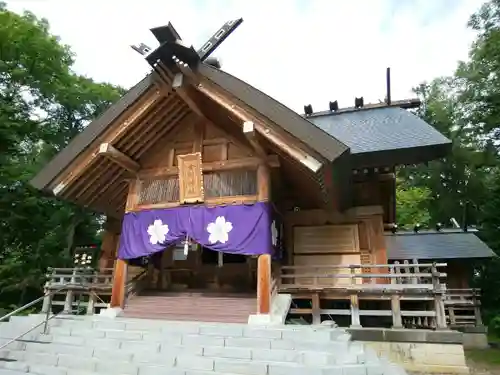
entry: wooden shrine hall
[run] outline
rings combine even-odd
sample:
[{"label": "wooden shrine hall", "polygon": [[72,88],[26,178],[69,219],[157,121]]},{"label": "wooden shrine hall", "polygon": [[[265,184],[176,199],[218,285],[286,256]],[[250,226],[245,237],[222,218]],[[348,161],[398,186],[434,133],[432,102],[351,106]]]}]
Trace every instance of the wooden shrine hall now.
[{"label": "wooden shrine hall", "polygon": [[[307,105],[302,116],[206,59],[208,53],[221,42],[220,36],[197,51],[185,45],[171,24],[151,30],[161,44],[155,51],[143,45],[136,48],[152,67],[152,72],[90,124],[44,167],[32,181],[34,187],[107,216],[99,264],[100,269],[113,268],[111,305],[124,308],[125,316],[151,316],[178,319],[181,315],[194,319],[205,319],[177,309],[183,300],[194,310],[215,311],[213,320],[242,321],[250,314],[269,314],[276,293],[309,294],[318,310],[317,296],[369,286],[371,291],[391,284],[384,232],[395,220],[395,169],[397,165],[422,163],[444,156],[450,150],[451,141],[406,109],[418,107],[419,100],[391,101],[389,90],[386,103],[371,105],[358,98],[353,108],[341,109],[333,102],[328,111],[316,113]],[[241,20],[227,22],[222,29],[228,34]],[[214,295],[211,306],[202,305],[200,301]],[[358,306],[357,298],[349,297],[353,307]]]}]

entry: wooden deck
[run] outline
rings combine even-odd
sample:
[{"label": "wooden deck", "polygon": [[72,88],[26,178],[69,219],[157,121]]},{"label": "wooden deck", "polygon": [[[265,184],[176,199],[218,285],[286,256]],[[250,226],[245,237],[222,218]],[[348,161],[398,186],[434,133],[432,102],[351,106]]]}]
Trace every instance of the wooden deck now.
[{"label": "wooden deck", "polygon": [[[446,267],[446,263],[411,264],[406,262],[402,264],[365,265],[309,266],[284,266],[274,273],[278,293],[290,293],[295,303],[290,310],[291,316],[312,316],[312,323],[317,324],[326,318],[335,320],[339,317],[348,317],[350,327],[362,327],[361,320],[365,317],[376,318],[382,326],[388,324],[394,328],[433,328],[442,329],[447,327],[445,304],[447,299],[445,279],[447,274],[439,270]],[[351,272],[343,274],[338,271],[347,269]],[[310,307],[303,307],[309,303]]]},{"label": "wooden deck", "polygon": [[[292,294],[294,303],[290,311],[290,316],[310,317],[311,323],[318,323],[325,319],[348,320],[351,327],[360,327],[368,319],[381,327],[441,329],[451,326],[482,326],[480,314],[480,292],[476,289],[446,289],[446,273],[439,271],[447,265],[443,263],[415,264],[402,263],[389,265],[285,266],[273,265],[270,289],[271,299],[280,293]],[[87,268],[59,268],[50,270],[45,291],[56,291],[65,286],[70,286],[56,294],[51,300],[47,298],[41,311],[45,312],[54,306],[69,313],[77,306],[86,308],[87,314],[95,314],[110,304],[113,270],[108,268],[98,272]],[[154,316],[154,310],[147,309],[147,305],[156,306],[157,302],[168,300],[170,305],[175,306],[174,300],[186,302],[184,310],[163,311],[160,315],[169,319],[192,317],[188,309],[189,305],[196,305],[194,298],[210,298],[205,306],[225,305],[225,298],[235,297],[229,293],[216,294],[206,291],[187,291],[181,294],[156,292],[145,297],[143,292],[152,286],[151,276],[146,270],[129,276],[125,289],[127,307],[132,315],[141,310],[149,310]],[[245,305],[245,314],[256,313],[255,295],[249,295],[251,302]],[[215,321],[222,320],[220,310],[215,316]],[[349,273],[338,273],[347,269]]]}]

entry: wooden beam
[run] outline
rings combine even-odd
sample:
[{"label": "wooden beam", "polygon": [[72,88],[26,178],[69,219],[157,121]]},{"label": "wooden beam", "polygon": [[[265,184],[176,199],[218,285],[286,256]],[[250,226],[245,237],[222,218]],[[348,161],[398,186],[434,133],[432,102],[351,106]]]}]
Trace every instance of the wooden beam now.
[{"label": "wooden beam", "polygon": [[196,113],[199,117],[206,118],[198,105],[190,96],[187,91],[185,87],[185,81],[183,73],[177,73],[174,77],[172,83],[172,87],[182,100],[184,100],[191,110]]},{"label": "wooden beam", "polygon": [[[164,96],[158,91],[154,91],[147,99],[140,103],[138,108],[130,115],[125,118],[118,126],[114,126],[100,139],[101,143],[111,143],[125,133],[131,127],[135,126],[140,120],[149,110],[154,105]],[[91,165],[99,156],[99,149],[92,151],[90,151],[84,154],[69,173],[64,173],[62,177],[57,179],[52,191],[55,196],[62,192],[83,173],[83,171]]]},{"label": "wooden beam", "polygon": [[248,140],[256,152],[258,156],[264,159],[267,157],[267,153],[259,142],[257,138],[257,132],[256,132],[254,123],[251,121],[247,121],[243,123],[243,132],[245,136]]},{"label": "wooden beam", "polygon": [[208,82],[204,82],[195,86],[198,90],[223,107],[243,122],[253,122],[255,128],[263,137],[267,139],[293,158],[315,173],[322,167],[323,162],[319,160],[309,153],[285,139],[283,135],[272,129],[263,121],[245,111],[237,106],[226,97],[221,94]]},{"label": "wooden beam", "polygon": [[[233,170],[236,169],[257,167],[262,163],[261,159],[253,157],[245,158],[203,163],[202,168],[204,172],[211,171]],[[177,175],[179,171],[177,167],[161,167],[157,168],[151,168],[140,170],[138,173],[138,179],[148,179],[168,176]],[[268,165],[274,168],[280,165],[278,157],[275,155],[269,155],[267,158]]]},{"label": "wooden beam", "polygon": [[139,171],[140,167],[139,163],[138,163],[132,159],[127,155],[118,150],[109,143],[102,143],[99,148],[99,155],[105,156],[131,173],[135,174]]}]

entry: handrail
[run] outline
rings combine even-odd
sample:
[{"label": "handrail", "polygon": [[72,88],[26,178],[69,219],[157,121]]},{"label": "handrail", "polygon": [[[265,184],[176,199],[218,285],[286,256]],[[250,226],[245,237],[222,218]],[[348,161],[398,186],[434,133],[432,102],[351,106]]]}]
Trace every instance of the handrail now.
[{"label": "handrail", "polygon": [[45,298],[58,293],[74,285],[80,286],[82,284],[71,283],[69,283],[59,289],[51,291],[50,291],[46,293],[40,297],[26,304],[7,314],[1,317],[0,318],[0,322],[1,322],[19,313],[36,304],[41,301]]},{"label": "handrail", "polygon": [[[69,283],[62,287],[57,290],[51,291],[36,299],[4,316],[0,318],[0,322],[34,305],[47,297],[58,293],[63,290],[68,289],[73,286],[83,286],[83,284],[77,283]],[[50,300],[46,316],[44,320],[32,327],[0,346],[0,351],[12,343],[19,340],[22,337],[44,324],[44,335],[47,331],[48,322],[54,318],[60,315],[62,312],[49,316],[51,310],[51,306],[52,302]],[[76,309],[78,313],[80,310],[80,300]],[[89,290],[90,293],[97,294],[91,290]]]}]

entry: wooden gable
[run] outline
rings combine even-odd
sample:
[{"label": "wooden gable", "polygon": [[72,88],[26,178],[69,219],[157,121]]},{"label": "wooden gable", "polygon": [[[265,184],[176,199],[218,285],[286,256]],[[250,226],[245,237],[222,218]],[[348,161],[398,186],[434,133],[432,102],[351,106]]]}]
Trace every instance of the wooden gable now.
[{"label": "wooden gable", "polygon": [[[292,183],[300,190],[305,186],[308,193],[292,195],[290,199],[308,200],[310,195],[317,203],[304,205],[314,207],[325,202],[331,196],[324,173],[331,167],[328,160],[340,151],[320,153],[324,145],[310,145],[288,132],[283,124],[294,123],[294,132],[304,132],[297,127],[302,124],[315,132],[316,128],[296,114],[244,83],[255,94],[270,102],[281,115],[291,119],[278,124],[263,114],[234,96],[229,84],[225,89],[216,84],[217,77],[203,78],[204,73],[197,73],[198,83],[190,79],[173,80],[179,73],[168,71],[148,79],[152,86],[144,88],[134,97],[128,94],[117,105],[120,109],[113,107],[75,139],[33,182],[36,187],[51,191],[55,195],[83,206],[120,218],[126,210],[178,204],[182,201],[195,201],[214,204],[253,202],[258,194],[258,166],[273,167],[283,164],[283,171],[271,171],[271,178],[275,183],[271,190],[279,197],[289,195]],[[181,197],[179,174],[179,156],[200,152],[202,173],[196,181],[204,188],[191,198]],[[270,174],[262,169],[260,175],[264,176]],[[110,122],[106,124],[99,123],[109,118]],[[285,190],[276,190],[281,185]],[[257,98],[248,98],[250,102]]]}]

